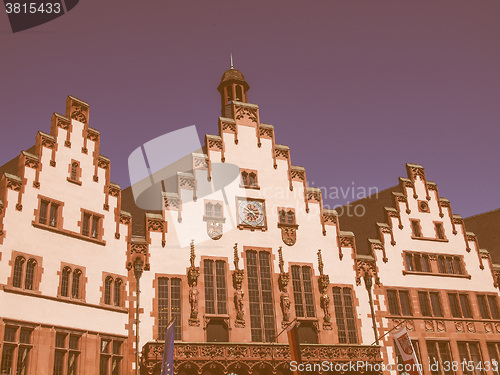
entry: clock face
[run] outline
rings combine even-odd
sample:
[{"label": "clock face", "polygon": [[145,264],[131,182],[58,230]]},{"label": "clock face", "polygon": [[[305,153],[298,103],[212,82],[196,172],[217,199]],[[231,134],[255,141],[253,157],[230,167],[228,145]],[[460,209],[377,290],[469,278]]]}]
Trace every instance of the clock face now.
[{"label": "clock face", "polygon": [[262,201],[250,200],[240,200],[239,203],[238,210],[240,223],[256,227],[263,226],[265,225],[264,218],[264,204]]}]

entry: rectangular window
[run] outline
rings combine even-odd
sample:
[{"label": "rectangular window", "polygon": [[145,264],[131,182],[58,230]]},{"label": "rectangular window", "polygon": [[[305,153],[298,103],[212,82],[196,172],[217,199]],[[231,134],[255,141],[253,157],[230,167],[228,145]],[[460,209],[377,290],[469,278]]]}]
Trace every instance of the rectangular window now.
[{"label": "rectangular window", "polygon": [[101,216],[99,215],[88,212],[83,212],[82,223],[82,235],[88,237],[96,239],[100,239],[100,226]]},{"label": "rectangular window", "polygon": [[[490,358],[490,362],[493,372],[494,375],[498,375],[500,371],[499,365],[497,365],[500,364],[500,343],[496,342],[489,342],[487,343],[488,353]],[[494,362],[498,363],[495,367]]]},{"label": "rectangular window", "polygon": [[413,236],[416,237],[422,237],[420,226],[420,224],[418,220],[411,220],[411,224]]},{"label": "rectangular window", "polygon": [[116,375],[120,374],[122,358],[123,358],[122,349],[122,341],[117,339],[101,339],[100,364],[100,368],[99,375]]},{"label": "rectangular window", "polygon": [[158,282],[157,298],[158,300],[158,331],[159,339],[162,339],[165,333],[167,327],[170,321],[175,318],[175,327],[174,340],[181,340],[181,279],[175,278],[170,279],[165,277],[159,277]]},{"label": "rectangular window", "polygon": [[352,290],[348,287],[340,288],[342,287],[333,287],[333,298],[339,343],[343,344],[347,343],[351,344],[355,344],[358,342],[357,338],[356,329],[354,309],[352,301]]},{"label": "rectangular window", "polygon": [[452,375],[453,371],[451,370],[450,366],[444,366],[445,363],[451,364],[451,357],[450,352],[449,343],[444,341],[427,341],[426,344],[429,357],[429,368],[432,375]]},{"label": "rectangular window", "polygon": [[448,293],[449,300],[451,312],[453,317],[472,318],[472,315],[470,307],[469,299],[467,294]]},{"label": "rectangular window", "polygon": [[486,295],[478,294],[477,296],[478,304],[481,316],[484,319],[499,319],[499,312],[497,302],[497,297],[494,295]]},{"label": "rectangular window", "polygon": [[439,293],[435,292],[419,291],[418,294],[420,304],[421,312],[423,316],[431,316],[442,317],[442,311],[440,302]]},{"label": "rectangular window", "polygon": [[445,239],[443,224],[441,223],[435,223],[435,227],[436,235],[438,239]]},{"label": "rectangular window", "polygon": [[268,252],[264,251],[252,251],[246,251],[247,267],[248,286],[250,305],[251,338],[253,342],[273,342],[275,338],[275,332],[274,309],[271,278],[271,271],[270,256]]},{"label": "rectangular window", "polygon": [[292,283],[294,295],[294,301],[296,316],[299,317],[315,317],[314,300],[312,292],[311,273],[310,267],[306,266],[301,267],[299,266],[291,266],[292,279]]},{"label": "rectangular window", "polygon": [[11,326],[5,326],[3,342],[4,341],[2,352],[2,358],[0,364],[0,374],[14,374],[23,375],[27,374],[28,372],[29,357],[32,346],[31,341],[32,329],[28,328]]},{"label": "rectangular window", "polygon": [[447,256],[441,255],[437,257],[438,261],[438,268],[440,273],[447,274],[454,274],[461,275],[466,274],[463,266],[461,257],[455,256]]},{"label": "rectangular window", "polygon": [[479,375],[484,374],[483,367],[484,365],[482,361],[481,354],[478,342],[457,342],[458,349],[460,357],[460,361],[464,366],[464,373],[471,374]]},{"label": "rectangular window", "polygon": [[[204,271],[205,293],[205,314],[227,314],[226,291],[225,261],[223,261],[204,260]],[[214,262],[215,264],[215,271],[214,268]]]},{"label": "rectangular window", "polygon": [[405,253],[405,262],[406,270],[412,272],[412,271],[419,272],[431,272],[431,268],[429,262],[429,258],[427,254],[411,253]]},{"label": "rectangular window", "polygon": [[388,300],[389,308],[391,315],[396,315],[411,316],[412,314],[409,292],[404,290],[398,290],[400,291],[392,290],[387,290],[387,296]]},{"label": "rectangular window", "polygon": [[48,225],[57,228],[58,224],[59,212],[60,204],[47,199],[40,199],[40,207],[38,215],[38,224]]}]

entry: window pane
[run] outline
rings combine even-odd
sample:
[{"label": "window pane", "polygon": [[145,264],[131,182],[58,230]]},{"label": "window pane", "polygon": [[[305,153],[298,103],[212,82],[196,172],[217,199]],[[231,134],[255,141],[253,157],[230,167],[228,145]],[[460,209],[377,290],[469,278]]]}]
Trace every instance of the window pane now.
[{"label": "window pane", "polygon": [[28,366],[29,354],[30,348],[24,347],[19,347],[18,350],[17,366],[16,375],[27,375]]},{"label": "window pane", "polygon": [[92,238],[96,238],[98,237],[99,225],[99,218],[94,216],[92,218],[92,231],[91,236]]},{"label": "window pane", "polygon": [[451,312],[453,317],[461,317],[460,310],[458,302],[458,298],[456,294],[452,293],[450,293],[448,294]]},{"label": "window pane", "polygon": [[342,296],[340,287],[333,287],[333,298],[337,327],[339,343],[343,344],[347,343],[347,336],[345,320],[343,304]]},{"label": "window pane", "polygon": [[171,281],[171,319],[175,319],[175,325],[174,340],[181,340],[181,322],[182,324],[181,315],[181,280],[177,278],[173,278]]},{"label": "window pane", "polygon": [[116,340],[114,341],[113,342],[113,354],[117,355],[121,355],[121,350],[122,342]]},{"label": "window pane", "polygon": [[462,265],[461,259],[458,257],[454,257],[453,260],[453,264],[454,270],[456,274],[464,274],[464,271]]},{"label": "window pane", "polygon": [[431,304],[432,308],[433,315],[437,317],[442,317],[443,315],[440,300],[439,293],[437,292],[431,292],[430,295]]},{"label": "window pane", "polygon": [[247,261],[248,287],[250,307],[251,336],[253,342],[262,342],[262,326],[260,298],[257,260],[257,252],[253,251],[247,251],[246,254]]},{"label": "window pane", "polygon": [[311,274],[310,267],[302,267],[302,274],[303,284],[304,296],[306,312],[307,317],[315,317],[314,301],[313,296],[312,289]]},{"label": "window pane", "polygon": [[213,260],[204,260],[204,272],[205,294],[205,310],[206,314],[215,314],[215,300],[214,283],[214,279]]},{"label": "window pane", "polygon": [[[449,344],[448,342],[439,342],[438,344],[439,352],[441,359],[441,365],[440,367],[444,369],[443,364],[444,363],[449,362],[447,363],[451,363],[452,360],[450,355]],[[448,371],[443,371],[445,375],[450,375],[454,373],[450,370]]]},{"label": "window pane", "polygon": [[406,269],[409,271],[414,271],[413,260],[413,255],[411,254],[406,254],[405,259],[406,257]]},{"label": "window pane", "polygon": [[445,258],[446,266],[446,273],[450,274],[454,274],[455,273],[453,267],[452,263],[452,259],[451,257],[447,257]]},{"label": "window pane", "polygon": [[169,318],[168,309],[169,306],[168,301],[168,293],[169,295],[168,286],[168,278],[160,277],[162,278],[158,278],[158,329],[159,339],[162,340],[165,333],[166,328],[169,322]]},{"label": "window pane", "polygon": [[80,336],[72,335],[70,335],[69,346],[70,349],[74,350],[78,350],[79,348],[79,342]]},{"label": "window pane", "polygon": [[219,204],[215,204],[214,209],[214,216],[217,218],[221,218],[222,216],[222,206]]},{"label": "window pane", "polygon": [[429,260],[427,255],[423,255],[422,258],[422,268],[423,272],[430,272],[431,270],[430,263],[429,265]]},{"label": "window pane", "polygon": [[36,262],[34,259],[30,259],[27,263],[26,269],[25,284],[25,289],[32,290],[33,290],[34,286],[34,276],[36,264]]},{"label": "window pane", "polygon": [[439,256],[438,259],[438,268],[440,273],[446,273],[446,268],[444,258],[443,256]]},{"label": "window pane", "polygon": [[71,352],[69,353],[68,362],[68,368],[67,375],[77,375],[77,371],[78,353],[76,352]]},{"label": "window pane", "polygon": [[469,300],[467,295],[465,294],[460,294],[460,302],[462,310],[463,317],[466,318],[472,318],[472,314],[470,308]]},{"label": "window pane", "polygon": [[110,277],[106,277],[105,282],[104,299],[104,303],[110,305],[111,303],[111,295],[113,279]]},{"label": "window pane", "polygon": [[488,319],[490,318],[486,300],[486,296],[482,295],[477,295],[477,297],[480,313],[482,318],[484,319]]},{"label": "window pane", "polygon": [[410,303],[409,292],[407,291],[400,291],[399,294],[401,306],[401,309],[402,315],[412,315],[411,307]]},{"label": "window pane", "polygon": [[264,333],[266,342],[273,342],[275,338],[274,308],[272,292],[270,256],[268,252],[262,251],[258,253],[259,259],[260,280],[262,296],[262,309],[264,321]]},{"label": "window pane", "polygon": [[398,303],[396,291],[392,290],[388,290],[387,293],[388,302],[389,308],[391,315],[401,315],[399,307],[399,303]]},{"label": "window pane", "polygon": [[61,281],[61,296],[68,297],[69,285],[69,276],[71,272],[71,269],[67,267],[65,267],[62,272]]},{"label": "window pane", "polygon": [[[474,374],[479,375],[479,374],[483,374],[482,368],[484,365],[482,362],[481,355],[479,347],[479,344],[476,342],[470,342],[472,343],[468,343],[471,360],[474,362],[475,368]],[[483,366],[479,366],[480,363]]]},{"label": "window pane", "polygon": [[90,215],[86,213],[84,213],[83,221],[82,226],[82,233],[84,236],[88,236],[89,235],[90,219]]},{"label": "window pane", "polygon": [[444,239],[444,234],[443,225],[440,223],[436,223],[435,225],[437,236],[440,239]]},{"label": "window pane", "polygon": [[120,372],[121,358],[113,358],[112,365],[112,371],[111,375],[119,375]]},{"label": "window pane", "polygon": [[9,342],[14,342],[18,341],[16,339],[17,327],[13,327],[7,326],[5,328],[4,337],[4,341]]},{"label": "window pane", "polygon": [[421,258],[420,254],[414,254],[414,258],[415,268],[416,271],[420,272],[422,271]]},{"label": "window pane", "polygon": [[[490,359],[490,363],[494,374],[497,375],[499,374],[498,364],[500,359],[499,360],[498,349],[498,344],[492,343],[487,343],[487,346]],[[496,361],[497,365],[493,365],[494,361]]]},{"label": "window pane", "polygon": [[226,288],[225,265],[225,261],[216,261],[216,279],[217,301],[217,314],[227,314],[226,299]]},{"label": "window pane", "polygon": [[418,221],[414,220],[411,221],[413,233],[414,237],[421,237],[420,225]]},{"label": "window pane", "polygon": [[2,353],[2,359],[0,367],[0,372],[3,374],[11,374],[13,365],[14,346],[4,345]]},{"label": "window pane", "polygon": [[419,301],[420,305],[421,312],[423,316],[432,316],[430,308],[430,306],[428,294],[427,292],[418,292]]},{"label": "window pane", "polygon": [[18,256],[15,261],[13,279],[13,286],[16,287],[21,287],[23,267],[25,260],[22,256]]},{"label": "window pane", "polygon": [[[429,368],[431,371],[432,375],[439,375],[440,373],[439,368],[441,367],[440,364],[439,355],[437,349],[437,343],[435,342],[429,341],[425,344],[427,344],[427,348],[429,359],[429,363],[430,367]],[[434,364],[438,364],[437,366]]]},{"label": "window pane", "polygon": [[121,294],[122,284],[123,284],[121,279],[117,279],[115,280],[114,291],[114,305],[117,306],[121,306]]},{"label": "window pane", "polygon": [[44,224],[48,223],[47,222],[47,218],[48,202],[44,201],[42,201],[40,205],[39,222],[39,223]]},{"label": "window pane", "polygon": [[109,375],[109,357],[101,355],[100,360],[100,375]]},{"label": "window pane", "polygon": [[110,346],[111,341],[102,339],[101,342],[101,353],[107,354],[108,352],[109,354]]},{"label": "window pane", "polygon": [[25,344],[30,344],[31,342],[31,338],[32,330],[28,329],[22,328],[20,332],[20,337],[19,342]]},{"label": "window pane", "polygon": [[350,345],[351,344],[357,343],[357,338],[355,322],[354,311],[352,301],[352,292],[350,288],[346,287],[344,289],[343,287],[344,303],[345,313],[346,319],[346,323],[349,341]]},{"label": "window pane", "polygon": [[49,225],[53,227],[56,227],[57,225],[57,212],[59,207],[57,204],[53,203],[51,203],[50,206],[50,216]]},{"label": "window pane", "polygon": [[64,362],[65,352],[63,351],[56,350],[55,353],[54,360],[54,364],[53,375],[63,375],[64,367]]},{"label": "window pane", "polygon": [[492,295],[489,295],[487,298],[491,313],[491,317],[494,319],[498,319],[500,318],[497,301],[497,297]]},{"label": "window pane", "polygon": [[77,269],[73,272],[72,289],[72,297],[75,298],[79,298],[80,296],[80,281],[81,271]]},{"label": "window pane", "polygon": [[295,312],[297,317],[303,317],[305,316],[304,312],[304,308],[302,294],[302,289],[300,277],[300,266],[291,266],[292,281],[294,300]]},{"label": "window pane", "polygon": [[62,333],[57,333],[56,336],[55,346],[58,348],[66,348],[66,344],[65,342],[66,338],[66,334]]},{"label": "window pane", "polygon": [[295,223],[295,219],[294,212],[292,211],[288,211],[287,214],[287,223],[289,224],[293,224]]}]

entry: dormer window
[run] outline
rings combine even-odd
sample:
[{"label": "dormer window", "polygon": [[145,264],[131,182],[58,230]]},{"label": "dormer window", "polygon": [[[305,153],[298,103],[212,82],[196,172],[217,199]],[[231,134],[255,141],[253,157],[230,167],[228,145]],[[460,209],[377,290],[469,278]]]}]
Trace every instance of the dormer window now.
[{"label": "dormer window", "polygon": [[252,170],[242,169],[240,173],[241,173],[241,183],[240,187],[258,189],[259,187],[258,185],[257,172],[256,170]]}]

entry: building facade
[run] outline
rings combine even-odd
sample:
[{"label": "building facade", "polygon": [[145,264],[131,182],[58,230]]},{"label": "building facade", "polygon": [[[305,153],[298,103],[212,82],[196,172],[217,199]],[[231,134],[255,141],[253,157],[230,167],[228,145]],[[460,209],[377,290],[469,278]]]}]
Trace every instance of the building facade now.
[{"label": "building facade", "polygon": [[[218,90],[221,96],[219,135],[206,135],[203,148],[180,156],[174,174],[162,168],[125,190],[110,181],[110,160],[100,154],[100,133],[89,126],[89,104],[70,96],[67,100],[65,115],[53,114],[50,134],[38,132],[34,146],[0,168],[0,374],[89,375],[160,374],[165,328],[175,322],[175,374],[255,374],[290,374],[290,356],[284,329],[296,321],[303,359],[313,374],[342,373],[381,373],[381,364],[397,360],[389,336],[382,336],[396,324],[406,325],[422,356],[443,361],[445,345],[451,359],[467,355],[476,360],[478,351],[486,361],[498,353],[500,323],[491,261],[486,251],[480,251],[473,235],[466,232],[460,218],[452,215],[448,202],[438,196],[436,185],[426,181],[422,167],[409,164],[409,179],[402,179],[399,192],[390,191],[393,208],[377,207],[386,218],[384,224],[374,209],[357,222],[323,207],[321,190],[307,186],[306,170],[292,164],[290,148],[276,143],[274,126],[261,122],[259,107],[248,102],[249,86],[241,73],[232,67],[223,74]],[[343,365],[360,361],[355,369]],[[466,297],[468,310],[461,305]]]},{"label": "building facade", "polygon": [[[440,196],[436,184],[426,179],[424,168],[419,165],[407,164],[407,178],[400,178],[398,185],[351,204],[351,209],[358,205],[365,207],[365,215],[358,217],[341,214],[340,219],[344,226],[356,233],[359,252],[375,258],[381,288],[374,291],[380,304],[385,306],[377,315],[377,325],[381,335],[396,326],[404,326],[408,331],[414,347],[423,366],[424,374],[498,374],[500,335],[500,316],[498,304],[498,283],[494,266],[488,251],[480,248],[475,234],[467,231],[464,221],[460,216],[452,213],[450,202]],[[390,335],[381,340],[382,351],[390,363],[395,363],[398,355]],[[348,213],[347,209],[343,206],[342,211]]]}]

